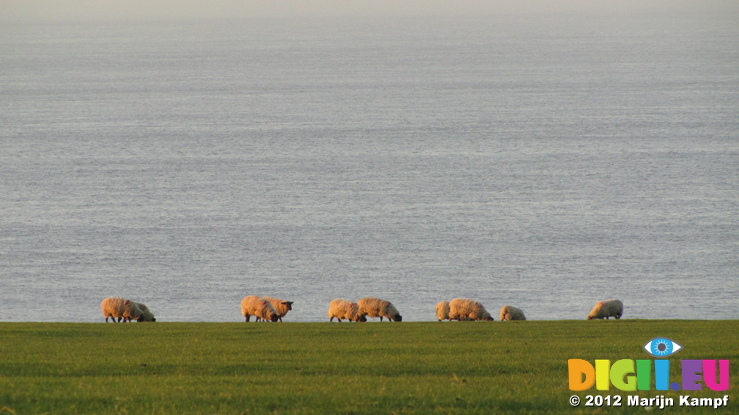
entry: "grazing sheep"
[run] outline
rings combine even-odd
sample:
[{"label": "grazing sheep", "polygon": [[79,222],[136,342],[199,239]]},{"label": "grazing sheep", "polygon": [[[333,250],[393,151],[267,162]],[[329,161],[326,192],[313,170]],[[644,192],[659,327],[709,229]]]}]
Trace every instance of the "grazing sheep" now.
[{"label": "grazing sheep", "polygon": [[140,319],[143,313],[136,303],[130,300],[117,297],[107,297],[101,303],[101,307],[102,313],[105,318],[107,324],[109,316],[113,318],[113,322],[129,321],[132,319]]},{"label": "grazing sheep", "polygon": [[589,320],[594,319],[609,319],[610,316],[614,316],[616,319],[620,319],[623,314],[623,304],[621,300],[615,299],[609,299],[611,300],[602,301],[598,302],[595,306],[591,311],[587,319]]},{"label": "grazing sheep", "polygon": [[121,298],[117,297],[108,297],[103,300],[100,305],[101,307],[102,313],[107,324],[108,318],[112,318],[113,323],[120,322],[123,317],[123,305],[125,300]]},{"label": "grazing sheep", "polygon": [[365,314],[370,317],[379,317],[381,322],[384,316],[390,321],[402,322],[402,317],[391,302],[377,298],[369,297],[361,298],[357,303],[361,313]]},{"label": "grazing sheep", "polygon": [[458,298],[452,300],[449,304],[450,309],[449,316],[450,320],[483,320],[492,321],[495,320],[491,317],[490,313],[485,310],[484,306],[476,301],[462,298]]},{"label": "grazing sheep", "polygon": [[335,316],[340,323],[344,319],[356,322],[366,322],[366,315],[360,311],[358,304],[356,303],[341,299],[334,299],[330,304],[328,314],[329,320],[331,323]]},{"label": "grazing sheep", "polygon": [[277,312],[268,300],[255,296],[247,296],[242,299],[241,306],[242,315],[245,317],[246,322],[250,322],[250,316],[253,315],[262,320],[276,322],[279,318]]},{"label": "grazing sheep", "polygon": [[142,315],[141,316],[138,320],[138,322],[156,322],[156,318],[146,305],[142,303],[134,302],[135,305],[142,311]]},{"label": "grazing sheep", "polygon": [[442,301],[437,304],[436,309],[436,314],[438,321],[449,320],[449,314],[450,310],[448,301]]},{"label": "grazing sheep", "polygon": [[527,320],[522,310],[518,308],[508,305],[506,305],[501,308],[500,313],[500,321],[509,320],[509,321],[514,320]]},{"label": "grazing sheep", "polygon": [[[292,310],[292,304],[295,302],[289,301],[284,301],[276,298],[270,297],[262,297],[266,300],[270,302],[270,303],[278,314],[279,321],[282,322],[282,318],[286,315],[288,311]],[[259,321],[259,317],[257,317],[257,321]]]}]

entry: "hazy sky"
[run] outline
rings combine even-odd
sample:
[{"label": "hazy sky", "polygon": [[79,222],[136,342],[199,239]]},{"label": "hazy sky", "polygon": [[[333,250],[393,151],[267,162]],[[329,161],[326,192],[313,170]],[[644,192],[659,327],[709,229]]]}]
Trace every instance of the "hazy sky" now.
[{"label": "hazy sky", "polygon": [[511,12],[539,12],[588,10],[615,13],[625,9],[646,8],[667,2],[675,6],[704,7],[713,3],[737,2],[733,0],[515,0],[53,0],[0,0],[0,21],[28,22],[51,21],[65,21],[136,20],[238,18],[272,16],[314,17],[319,16],[355,16],[385,14],[394,15],[439,15],[500,13]]}]

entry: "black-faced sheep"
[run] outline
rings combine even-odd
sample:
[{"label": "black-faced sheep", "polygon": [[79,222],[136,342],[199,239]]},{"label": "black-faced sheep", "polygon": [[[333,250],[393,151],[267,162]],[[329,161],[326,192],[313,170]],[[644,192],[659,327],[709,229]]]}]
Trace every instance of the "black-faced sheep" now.
[{"label": "black-faced sheep", "polygon": [[450,309],[449,316],[450,320],[474,320],[472,321],[481,320],[491,321],[495,320],[491,316],[489,312],[487,312],[483,305],[476,301],[462,298],[457,298],[450,301]]},{"label": "black-faced sheep", "polygon": [[142,311],[141,317],[136,321],[141,322],[156,322],[156,318],[146,305],[142,303],[136,302],[135,301],[135,305]]},{"label": "black-faced sheep", "polygon": [[109,317],[112,317],[113,322],[129,321],[132,319],[138,320],[143,315],[143,311],[136,305],[136,303],[130,300],[117,297],[107,297],[101,303],[101,309],[107,323]]},{"label": "black-faced sheep", "polygon": [[249,322],[252,315],[260,319],[275,322],[279,319],[277,312],[267,299],[256,296],[245,296],[241,302],[241,310],[242,314],[245,318],[246,322]]},{"label": "black-faced sheep", "polygon": [[366,322],[366,315],[360,312],[358,304],[356,303],[341,299],[336,299],[330,302],[328,313],[329,321],[332,322],[334,317],[340,322],[345,319],[356,322]]},{"label": "black-faced sheep", "polygon": [[360,313],[366,314],[369,317],[379,317],[381,322],[384,317],[391,321],[402,322],[402,317],[393,304],[388,301],[377,298],[370,297],[366,297],[359,300],[357,303],[359,307]]},{"label": "black-faced sheep", "polygon": [[292,310],[292,304],[295,302],[290,301],[286,301],[279,299],[271,297],[261,297],[266,300],[270,302],[270,303],[278,314],[279,321],[282,322],[282,318],[288,313],[288,311]]},{"label": "black-faced sheep", "polygon": [[623,304],[621,300],[615,299],[611,299],[609,300],[601,301],[597,303],[591,311],[587,319],[589,320],[594,319],[609,319],[609,317],[613,316],[617,319],[620,319],[623,314]]}]

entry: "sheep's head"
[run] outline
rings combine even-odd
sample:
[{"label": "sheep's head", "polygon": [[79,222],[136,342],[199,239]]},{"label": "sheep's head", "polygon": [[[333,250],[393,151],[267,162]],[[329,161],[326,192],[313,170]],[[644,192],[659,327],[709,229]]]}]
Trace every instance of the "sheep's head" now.
[{"label": "sheep's head", "polygon": [[358,316],[356,320],[358,322],[367,322],[366,314],[361,314],[363,315]]},{"label": "sheep's head", "polygon": [[295,302],[289,301],[284,301],[280,303],[285,306],[287,310],[292,310],[292,304]]},{"label": "sheep's head", "polygon": [[395,316],[394,321],[398,322],[402,322],[402,316],[398,314],[398,315]]},{"label": "sheep's head", "polygon": [[275,322],[277,322],[279,318],[278,314],[271,314],[270,317],[270,321]]}]

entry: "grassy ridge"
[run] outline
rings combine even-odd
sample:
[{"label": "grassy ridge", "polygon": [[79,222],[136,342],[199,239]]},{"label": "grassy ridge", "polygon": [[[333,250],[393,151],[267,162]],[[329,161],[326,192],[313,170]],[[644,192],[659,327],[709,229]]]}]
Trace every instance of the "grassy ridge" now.
[{"label": "grassy ridge", "polygon": [[[320,323],[181,323],[119,324],[0,323],[0,408],[19,414],[110,413],[210,413],[371,414],[384,413],[451,414],[517,412],[592,413],[599,408],[570,407],[567,380],[567,359],[650,359],[640,346],[656,336],[667,336],[685,347],[674,359],[731,359],[731,379],[737,379],[739,321],[614,320],[606,321],[459,322],[338,324]],[[712,409],[672,408],[691,413],[715,413]],[[727,394],[703,390],[695,396],[718,397]],[[672,377],[679,380],[679,365],[674,363]],[[644,409],[622,407],[617,412],[631,412]],[[658,395],[657,390],[639,393],[646,397]],[[612,388],[610,394],[628,395]],[[731,401],[729,411],[738,405]]]}]

